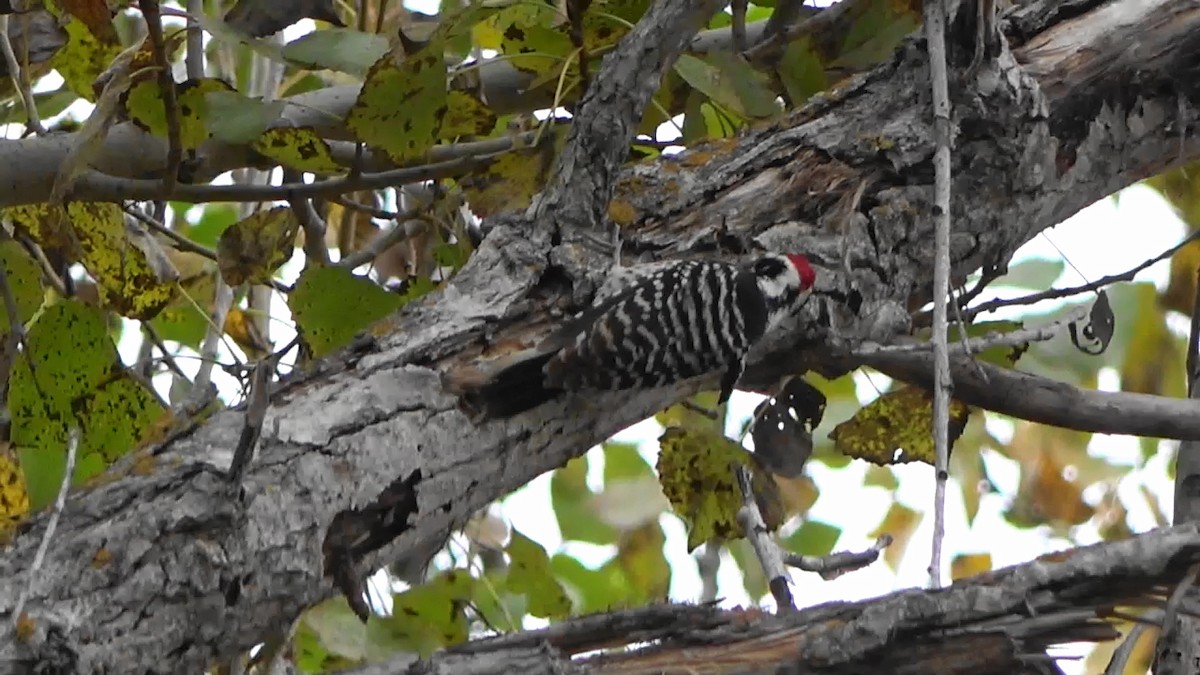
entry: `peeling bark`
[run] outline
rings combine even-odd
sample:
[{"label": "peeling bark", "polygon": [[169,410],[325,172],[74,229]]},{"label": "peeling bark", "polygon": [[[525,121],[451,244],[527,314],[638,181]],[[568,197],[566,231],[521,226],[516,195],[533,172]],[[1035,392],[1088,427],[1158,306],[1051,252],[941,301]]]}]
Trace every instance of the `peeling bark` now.
[{"label": "peeling bark", "polygon": [[[198,672],[220,657],[243,651],[333,591],[323,569],[322,546],[330,523],[345,510],[369,511],[392,486],[406,485],[402,510],[380,513],[385,534],[360,550],[369,568],[427,549],[483,506],[669,404],[716,381],[695,381],[651,391],[565,398],[512,420],[472,423],[442,385],[442,373],[486,367],[485,361],[546,333],[573,295],[567,281],[547,265],[551,243],[522,234],[551,224],[511,217],[492,219],[488,236],[467,267],[446,288],[391,319],[383,338],[365,340],[287,382],[268,410],[256,460],[238,491],[216,473],[237,443],[244,411],[228,410],[153,451],[154,471],[130,458],[110,481],[72,494],[39,577],[25,576],[46,522],[42,516],[27,524],[0,561],[0,617],[27,583],[34,586],[26,611],[36,633],[28,642],[0,638],[0,661],[20,672],[38,663],[73,662],[78,672]],[[623,169],[614,192],[637,215],[622,225],[627,262],[710,254],[718,225],[777,249],[804,250],[823,264],[817,296],[791,330],[778,332],[755,356],[743,386],[764,387],[793,369],[843,370],[842,349],[866,339],[884,341],[907,329],[907,308],[928,298],[931,268],[932,146],[925,56],[919,40],[911,40],[888,63],[845,82],[780,122],[676,156]],[[1118,0],[1063,3],[1048,0],[1023,6],[1008,17],[1008,45],[969,80],[961,75],[974,46],[950,44],[955,113],[953,276],[1004,263],[1021,244],[1092,202],[1147,176],[1200,157],[1196,110],[1200,92],[1186,79],[1200,61],[1200,7],[1188,0]],[[10,162],[28,173],[3,179],[5,204],[36,199],[49,188],[27,178],[35,144],[14,141]],[[864,179],[870,182],[857,209],[839,209]],[[112,144],[134,132],[117,127]],[[957,25],[951,35],[974,35]]]}]

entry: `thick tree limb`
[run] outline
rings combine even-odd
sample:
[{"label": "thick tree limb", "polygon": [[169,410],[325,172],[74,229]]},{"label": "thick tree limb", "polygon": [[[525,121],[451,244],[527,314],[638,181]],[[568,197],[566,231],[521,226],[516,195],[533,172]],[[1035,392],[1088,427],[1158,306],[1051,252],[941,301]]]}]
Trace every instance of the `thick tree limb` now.
[{"label": "thick tree limb", "polygon": [[[220,656],[246,649],[332,591],[324,573],[322,545],[336,517],[348,510],[379,517],[362,549],[370,566],[431,546],[478,508],[582,452],[609,435],[716,380],[642,392],[565,398],[512,420],[473,425],[442,386],[441,375],[540,336],[559,320],[552,310],[567,290],[549,278],[529,297],[550,251],[498,218],[472,260],[445,289],[405,309],[378,343],[366,340],[288,383],[266,414],[258,453],[236,495],[215,470],[227,465],[242,425],[242,411],[217,413],[193,432],[155,450],[156,471],[130,459],[114,472],[121,477],[70,496],[42,570],[44,581],[26,605],[36,632],[27,643],[0,637],[0,664],[16,671],[66,654],[85,672],[199,672]],[[733,141],[628,168],[618,176],[615,198],[631,205],[637,217],[622,229],[629,254],[654,259],[710,252],[713,232],[722,224],[769,247],[811,252],[823,266],[816,294],[791,332],[779,332],[752,360],[751,375],[766,380],[799,361],[806,367],[837,368],[836,352],[867,339],[885,343],[904,327],[908,306],[929,295],[932,183],[927,64],[918,43],[910,42],[889,62],[773,125],[750,130]],[[951,83],[963,136],[952,158],[956,201],[950,263],[955,276],[1007,257],[1035,234],[1124,185],[1200,155],[1195,119],[1172,86],[1196,58],[1186,31],[1200,31],[1200,12],[1190,0],[1116,0],[1076,3],[1070,16],[1033,10],[1056,2],[1022,4],[1013,37],[1029,44],[983,65],[974,80]],[[0,562],[0,614],[10,613],[46,522],[39,516],[18,534]],[[821,217],[869,172],[880,176],[863,196],[859,219],[843,232]],[[49,188],[33,180],[2,173],[0,199],[34,201]],[[38,146],[15,143],[3,166],[17,165],[36,176]],[[971,60],[970,48],[951,45],[951,76]],[[842,270],[843,251],[851,252],[850,273]],[[1105,7],[1124,7],[1115,24]],[[1019,64],[1036,65],[1041,82]]]},{"label": "thick tree limb", "polygon": [[[897,675],[1005,675],[1026,671],[1029,660],[1044,660],[1046,647],[1077,641],[1104,641],[1120,637],[1113,624],[1115,607],[1163,604],[1164,597],[1200,559],[1200,532],[1193,524],[1061,553],[964,580],[943,591],[905,590],[867,601],[825,604],[782,616],[742,610],[725,611],[684,605],[662,606],[570,620],[545,629],[477,641],[444,651],[425,663],[393,662],[352,670],[353,675],[444,672],[503,673],[512,660],[541,648],[540,659],[523,662],[533,672],[587,672],[613,674],[775,672],[815,672],[832,674],[887,673]],[[572,661],[571,655],[597,650],[604,652]]]}]

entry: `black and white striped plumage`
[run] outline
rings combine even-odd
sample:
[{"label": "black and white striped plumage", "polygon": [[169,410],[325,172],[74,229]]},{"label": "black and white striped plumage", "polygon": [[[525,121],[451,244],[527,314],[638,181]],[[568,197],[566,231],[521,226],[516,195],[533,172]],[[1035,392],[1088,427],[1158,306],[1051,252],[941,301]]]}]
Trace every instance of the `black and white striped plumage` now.
[{"label": "black and white striped plumage", "polygon": [[726,400],[741,373],[745,355],[762,336],[794,307],[799,297],[812,286],[816,275],[804,256],[770,254],[742,267],[720,262],[688,261],[664,267],[594,305],[539,345],[537,356],[512,365],[495,375],[470,397],[472,405],[493,417],[508,417],[544,403],[563,391],[640,389],[661,386],[717,371],[723,372],[720,401]]}]

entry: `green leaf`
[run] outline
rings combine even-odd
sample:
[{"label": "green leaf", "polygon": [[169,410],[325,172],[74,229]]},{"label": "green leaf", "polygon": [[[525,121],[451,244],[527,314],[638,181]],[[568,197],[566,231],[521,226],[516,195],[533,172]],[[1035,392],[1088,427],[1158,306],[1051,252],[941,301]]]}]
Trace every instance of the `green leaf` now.
[{"label": "green leaf", "polygon": [[204,93],[204,99],[209,111],[205,123],[213,138],[230,144],[246,144],[252,142],[272,125],[280,120],[286,103],[278,100],[269,102],[244,96],[234,91],[217,90]]},{"label": "green leaf", "polygon": [[793,107],[800,107],[813,95],[828,88],[828,82],[820,56],[813,49],[809,38],[803,37],[788,44],[777,66],[777,72]]},{"label": "green leaf", "polygon": [[528,599],[530,614],[536,617],[558,619],[570,616],[571,604],[563,589],[551,573],[549,557],[542,546],[515,530],[506,551],[512,560],[508,578],[508,586],[511,591],[525,594]]},{"label": "green leaf", "polygon": [[[43,287],[40,267],[16,240],[0,241],[0,265],[5,271],[7,283],[15,301],[17,318],[22,324],[27,323],[43,302]],[[0,340],[9,333],[9,312],[0,310]]]},{"label": "green leaf", "polygon": [[609,442],[602,445],[605,457],[604,470],[604,480],[606,485],[614,481],[639,478],[653,474],[651,466],[640,453],[636,444],[628,443]]},{"label": "green leaf", "polygon": [[763,74],[753,69],[741,56],[723,52],[713,52],[704,59],[686,54],[680,56],[675,65],[675,71],[690,85],[707,96],[713,101],[745,119],[770,117],[778,112],[779,108]]},{"label": "green leaf", "polygon": [[17,359],[13,366],[9,405],[13,415],[12,440],[18,451],[34,510],[48,504],[56,495],[65,470],[69,427],[74,423],[79,427],[79,443],[73,481],[76,485],[106,468],[112,461],[131,451],[152,423],[162,414],[163,408],[154,395],[120,368],[116,351],[100,313],[76,301],[68,301],[47,307],[29,329],[26,341],[28,358]]},{"label": "green leaf", "polygon": [[842,529],[834,525],[810,519],[806,521],[790,535],[782,541],[783,547],[788,551],[799,554],[819,557],[829,555],[833,550],[840,536]]},{"label": "green leaf", "polygon": [[1028,259],[1009,267],[1008,272],[997,280],[995,284],[1033,291],[1044,291],[1050,289],[1056,281],[1060,278],[1065,267],[1065,263],[1060,260],[1038,259]]},{"label": "green leaf", "polygon": [[418,53],[407,56],[402,63],[396,64],[389,55],[380,58],[370,69],[357,99],[347,116],[347,127],[362,141],[372,147],[384,150],[396,163],[421,159],[438,139],[442,118],[447,110],[447,73],[441,45],[429,44]]},{"label": "green leaf", "polygon": [[284,45],[282,49],[283,58],[307,68],[339,71],[360,77],[365,76],[370,66],[384,56],[389,51],[386,36],[351,29],[335,27],[311,32]]},{"label": "green leaf", "polygon": [[360,661],[366,657],[366,627],[350,608],[344,596],[336,596],[312,607],[303,614],[301,624],[310,630],[319,649],[311,649],[315,659],[323,661],[326,655],[333,655],[353,661]]},{"label": "green leaf", "polygon": [[580,541],[600,545],[614,544],[617,539],[617,531],[598,517],[592,508],[592,501],[596,495],[587,487],[586,478],[588,467],[587,455],[571,460],[552,474],[550,488],[551,506],[557,520],[561,537],[568,541]]},{"label": "green leaf", "polygon": [[406,303],[405,298],[389,292],[365,278],[356,276],[349,270],[338,267],[317,267],[309,266],[301,275],[287,300],[298,329],[317,359],[347,344],[359,333],[378,320],[394,312]]},{"label": "green leaf", "polygon": [[369,618],[367,628],[368,657],[380,658],[400,649],[416,652],[426,657],[440,648],[465,642],[468,635],[468,623],[464,612],[467,600],[472,597],[477,581],[464,570],[458,569],[444,572],[425,583],[393,596],[393,613],[388,617],[374,616]]},{"label": "green leaf", "polygon": [[[932,399],[923,389],[904,384],[899,388],[885,393],[863,408],[851,419],[836,426],[830,435],[840,451],[851,457],[865,459],[879,465],[920,461],[933,465],[934,455],[932,435]],[[952,399],[950,409],[950,441],[952,445],[964,428],[969,415],[969,408],[959,401]]]}]

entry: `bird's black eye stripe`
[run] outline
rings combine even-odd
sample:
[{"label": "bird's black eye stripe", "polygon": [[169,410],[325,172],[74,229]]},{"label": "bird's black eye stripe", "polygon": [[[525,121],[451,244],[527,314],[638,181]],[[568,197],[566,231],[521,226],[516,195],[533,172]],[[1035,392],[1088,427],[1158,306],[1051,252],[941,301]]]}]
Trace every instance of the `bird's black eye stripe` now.
[{"label": "bird's black eye stripe", "polygon": [[755,262],[753,270],[755,275],[761,277],[774,277],[778,276],[784,272],[784,264],[779,260],[775,258],[762,258]]}]

